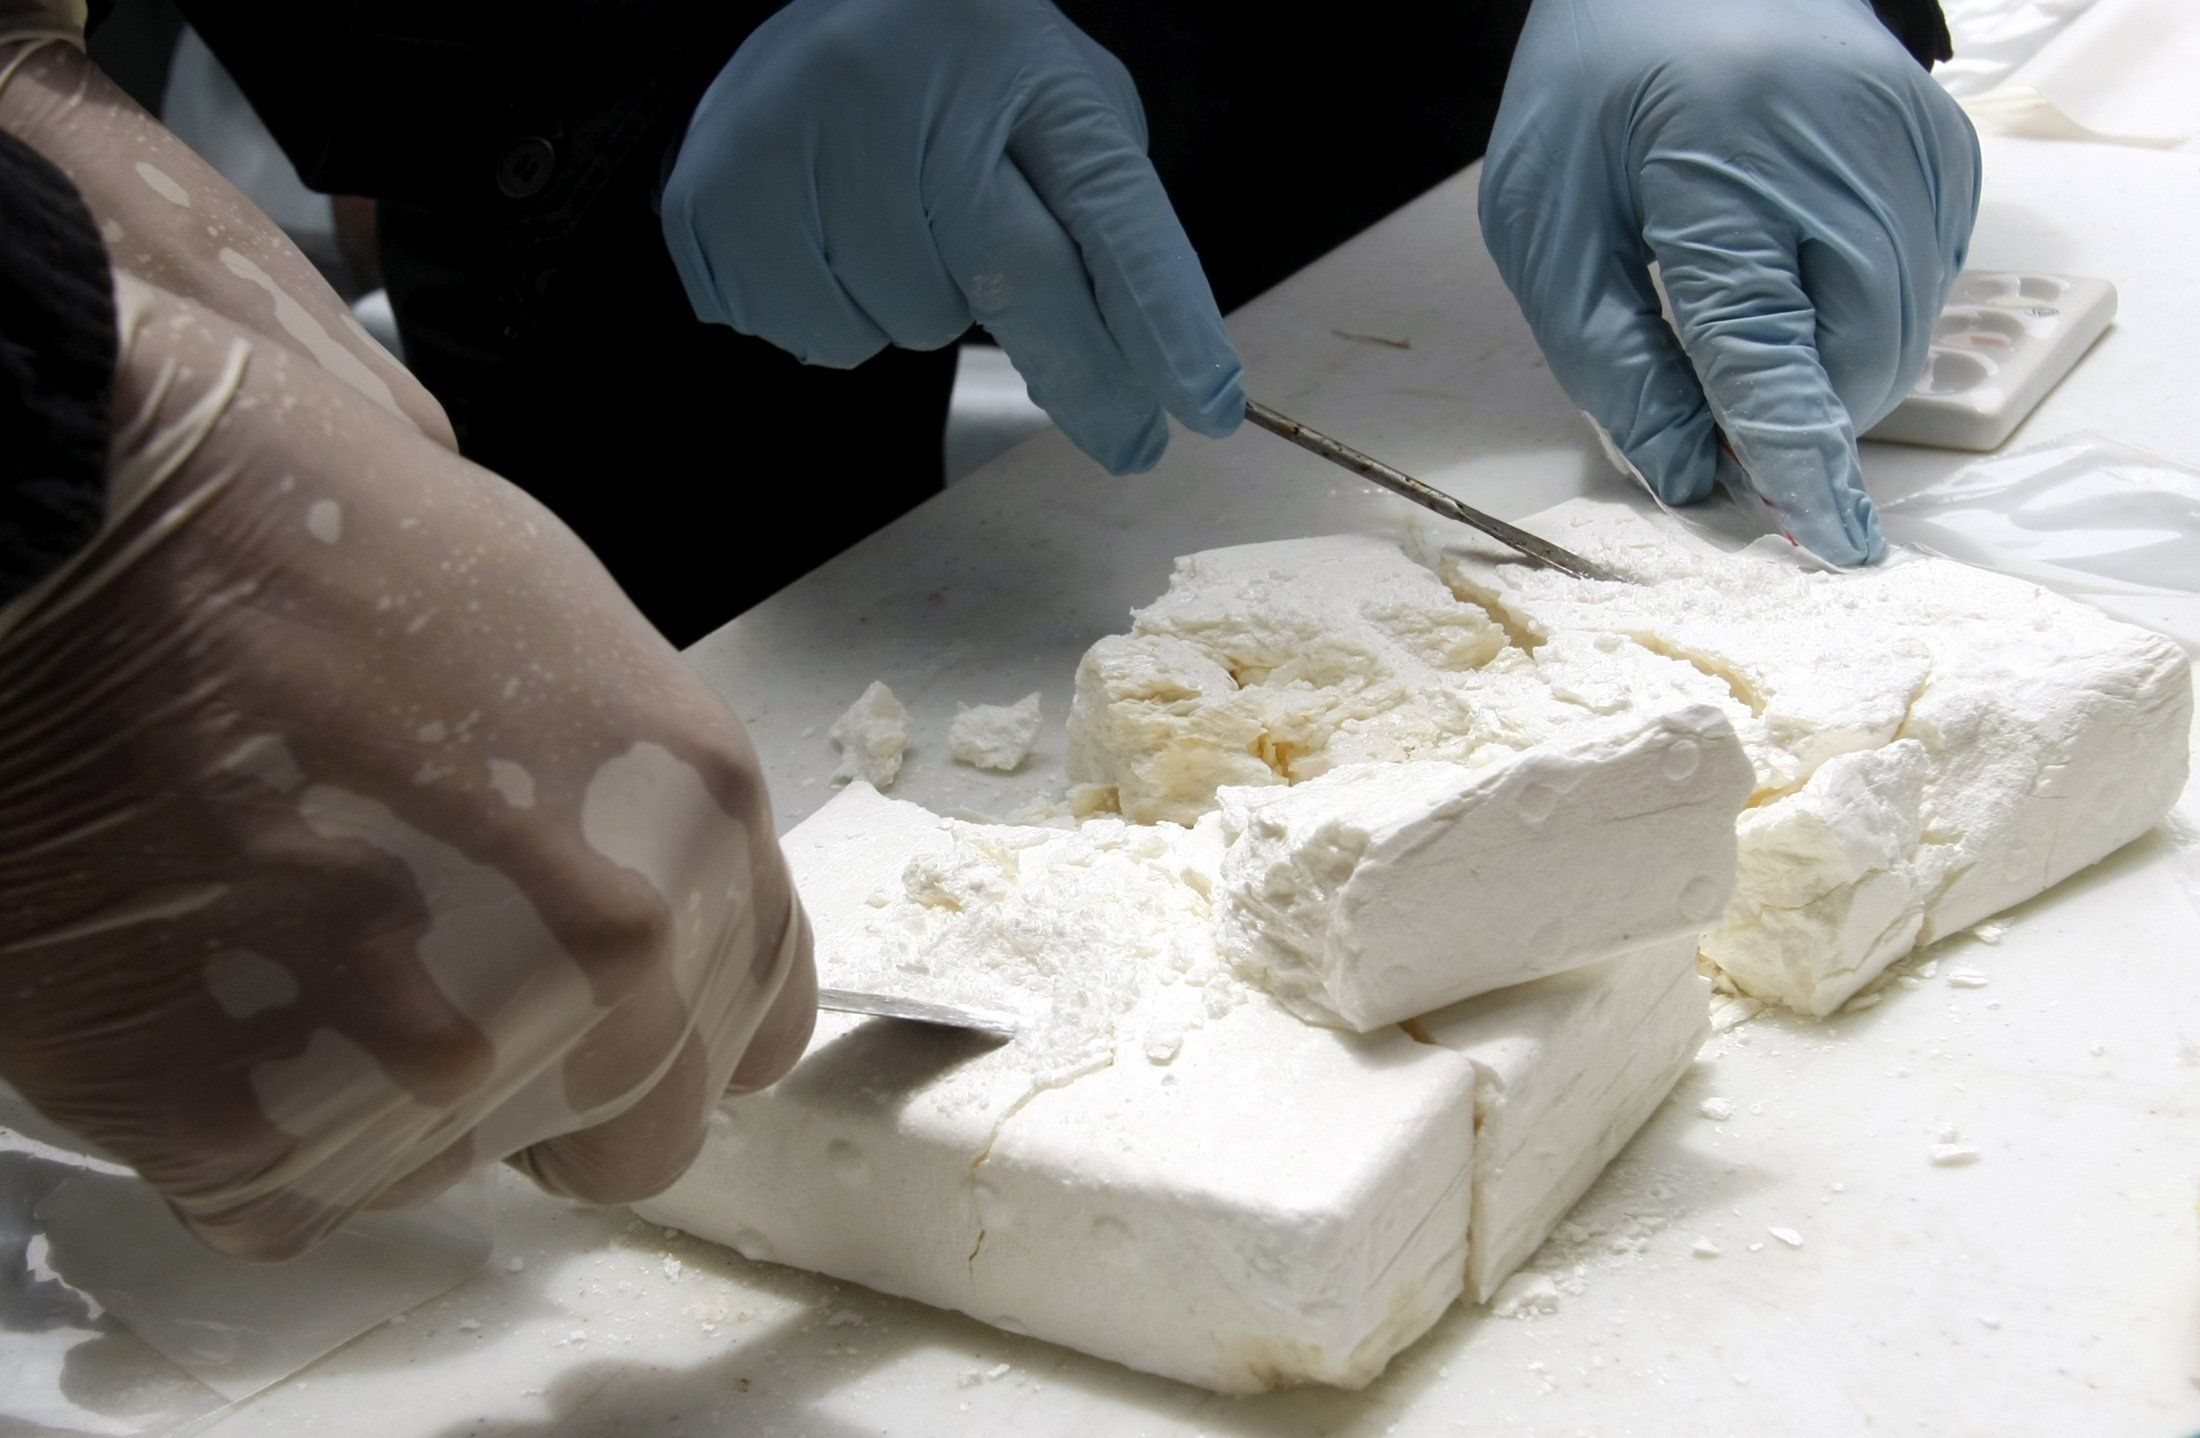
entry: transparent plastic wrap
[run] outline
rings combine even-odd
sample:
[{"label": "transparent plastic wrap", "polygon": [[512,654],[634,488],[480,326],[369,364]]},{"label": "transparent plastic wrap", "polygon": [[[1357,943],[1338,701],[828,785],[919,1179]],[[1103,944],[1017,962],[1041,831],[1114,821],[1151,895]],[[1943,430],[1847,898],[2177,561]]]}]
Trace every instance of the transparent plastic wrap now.
[{"label": "transparent plastic wrap", "polygon": [[189,1236],[151,1189],[121,1166],[76,1151],[73,1139],[48,1125],[13,1093],[0,1087],[0,1435],[174,1435],[201,1430],[233,1405],[298,1371],[358,1335],[442,1293],[481,1269],[493,1250],[493,1197],[488,1173],[478,1174],[421,1209],[362,1215],[306,1256],[285,1264],[258,1264],[223,1257]]},{"label": "transparent plastic wrap", "polygon": [[2077,434],[2049,444],[1983,459],[1906,495],[1880,501],[1879,513],[1889,541],[2027,580],[2173,637],[2190,652],[2200,656],[2200,470],[2099,435]]},{"label": "transparent plastic wrap", "polygon": [[1935,70],[1936,77],[1977,119],[2014,134],[2173,148],[2200,133],[2200,92],[2188,82],[2200,53],[2200,14],[2188,0],[1958,0],[1946,7],[1957,58]]}]

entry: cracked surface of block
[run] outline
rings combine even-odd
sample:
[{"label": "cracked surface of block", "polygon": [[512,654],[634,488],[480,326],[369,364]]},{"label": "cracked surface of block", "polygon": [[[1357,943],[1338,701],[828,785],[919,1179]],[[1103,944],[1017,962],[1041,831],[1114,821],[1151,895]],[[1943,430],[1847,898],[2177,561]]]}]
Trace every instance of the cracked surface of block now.
[{"label": "cracked surface of block", "polygon": [[1576,500],[1534,517],[1528,527],[1633,578],[1632,584],[1596,584],[1474,549],[1448,553],[1434,571],[1379,539],[1340,536],[1219,550],[1180,559],[1169,593],[1134,615],[1131,632],[1096,643],[1080,667],[1069,738],[1073,772],[1131,816],[1194,819],[1215,807],[1217,784],[1298,784],[1346,763],[1437,759],[1477,766],[1613,717],[1705,704],[1727,716],[1754,768],[1754,793],[1737,824],[1740,882],[1702,950],[1744,992],[1814,1014],[1830,1013],[1902,953],[2032,896],[2153,827],[2184,784],[2192,694],[2189,662],[2175,644],[2023,582],[1916,555],[1865,572],[1811,573],[1775,542],[1724,554],[1666,517],[1610,501]]},{"label": "cracked surface of block", "polygon": [[1639,952],[1483,996],[1419,1020],[1415,1026],[1433,1042],[1470,1058],[1477,1070],[1476,1143],[1468,1297],[1485,1302],[1538,1245],[1678,1083],[1708,1032],[1709,983],[1696,972],[1694,940],[1686,937],[1647,946]]},{"label": "cracked surface of block", "polygon": [[[1455,1300],[1464,1282],[1476,1072],[1468,1059],[1389,1030],[1365,1037],[1311,1027],[1233,983],[1214,956],[1205,898],[1217,862],[1211,833],[1104,823],[1069,832],[956,823],[854,786],[790,834],[785,845],[815,925],[824,982],[984,1002],[1025,1016],[1025,1033],[1004,1047],[916,1026],[826,1016],[803,1063],[771,1090],[722,1105],[698,1163],[642,1213],[761,1258],[815,1269],[1213,1389],[1244,1392],[1288,1383],[1364,1384]],[[984,949],[1027,960],[974,965],[945,957]],[[1050,971],[1045,955],[1077,960],[1075,970]]]}]

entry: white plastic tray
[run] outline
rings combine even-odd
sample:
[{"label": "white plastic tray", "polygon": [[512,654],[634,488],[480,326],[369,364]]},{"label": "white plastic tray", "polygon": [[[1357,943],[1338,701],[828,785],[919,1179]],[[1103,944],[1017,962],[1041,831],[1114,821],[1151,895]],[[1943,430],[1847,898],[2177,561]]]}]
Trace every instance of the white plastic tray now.
[{"label": "white plastic tray", "polygon": [[1937,324],[1926,369],[1904,401],[1869,434],[1868,438],[1957,450],[1986,451],[1998,448],[2095,343],[2116,315],[2116,287],[2101,279],[1977,270],[1961,277]]}]

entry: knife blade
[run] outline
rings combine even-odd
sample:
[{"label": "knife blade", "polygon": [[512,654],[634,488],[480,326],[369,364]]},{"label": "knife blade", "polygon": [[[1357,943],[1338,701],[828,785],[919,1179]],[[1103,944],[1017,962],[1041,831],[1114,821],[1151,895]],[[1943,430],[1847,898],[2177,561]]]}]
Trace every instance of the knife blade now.
[{"label": "knife blade", "polygon": [[1247,399],[1246,417],[1254,424],[1438,514],[1474,528],[1542,564],[1580,579],[1624,583],[1623,578],[1565,549],[1506,522],[1468,506],[1453,497],[1297,421],[1256,400]]},{"label": "knife blade", "polygon": [[1011,1015],[895,996],[821,987],[818,994],[818,1007],[826,1010],[897,1019],[992,1034],[1007,1039],[1015,1038],[1019,1028],[1019,1019]]}]

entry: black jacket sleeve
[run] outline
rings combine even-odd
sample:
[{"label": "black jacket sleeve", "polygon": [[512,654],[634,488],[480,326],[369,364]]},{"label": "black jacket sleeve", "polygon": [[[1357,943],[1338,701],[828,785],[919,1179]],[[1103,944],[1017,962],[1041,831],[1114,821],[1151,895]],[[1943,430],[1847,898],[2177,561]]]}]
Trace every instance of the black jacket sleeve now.
[{"label": "black jacket sleeve", "polygon": [[236,79],[309,186],[326,192],[358,194],[447,215],[468,215],[505,231],[514,244],[545,240],[570,227],[623,174],[652,165],[725,60],[778,0],[322,0],[183,0],[182,9]]},{"label": "black jacket sleeve", "polygon": [[108,256],[83,200],[61,171],[6,131],[0,129],[0,437],[0,579],[0,604],[15,598],[52,572],[93,538],[104,516],[113,385],[119,344]]}]

